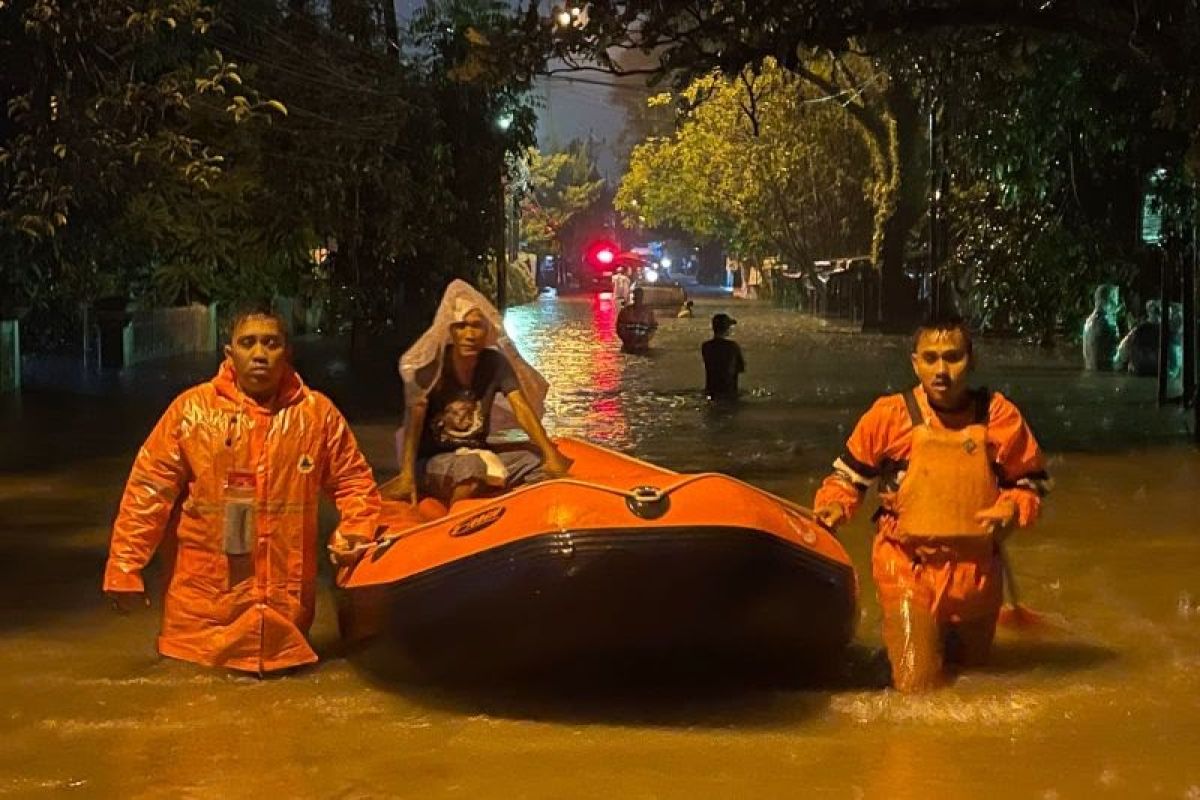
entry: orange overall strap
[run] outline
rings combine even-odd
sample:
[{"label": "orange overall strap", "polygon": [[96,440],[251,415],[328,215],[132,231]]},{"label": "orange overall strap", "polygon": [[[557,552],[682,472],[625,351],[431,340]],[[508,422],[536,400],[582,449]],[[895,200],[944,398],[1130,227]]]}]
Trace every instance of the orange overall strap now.
[{"label": "orange overall strap", "polygon": [[924,417],[917,401],[914,390],[910,388],[904,391],[902,395],[914,429],[925,423]]}]

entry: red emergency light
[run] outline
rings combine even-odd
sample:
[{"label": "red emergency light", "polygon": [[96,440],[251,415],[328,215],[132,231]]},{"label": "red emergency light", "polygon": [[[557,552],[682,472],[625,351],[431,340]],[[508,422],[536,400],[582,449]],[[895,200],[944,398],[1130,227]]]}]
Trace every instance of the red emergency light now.
[{"label": "red emergency light", "polygon": [[585,259],[594,269],[604,269],[612,266],[617,258],[619,250],[615,242],[607,239],[602,239],[591,242],[585,249]]}]

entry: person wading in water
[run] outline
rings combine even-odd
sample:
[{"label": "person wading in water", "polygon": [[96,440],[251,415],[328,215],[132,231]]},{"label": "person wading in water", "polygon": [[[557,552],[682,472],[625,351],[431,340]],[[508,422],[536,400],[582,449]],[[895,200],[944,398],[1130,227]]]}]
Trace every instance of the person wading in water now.
[{"label": "person wading in water", "polygon": [[921,325],[915,332],[911,360],[919,385],[904,392],[880,398],[858,422],[832,472],[816,493],[814,507],[817,518],[834,530],[855,513],[871,483],[878,483],[880,506],[875,515],[876,531],[872,555],[872,570],[883,614],[883,637],[891,667],[893,685],[903,693],[927,690],[945,682],[948,667],[970,667],[983,663],[989,654],[1003,597],[1003,565],[998,545],[1016,528],[1033,524],[1049,484],[1040,447],[1017,407],[1000,393],[969,389],[968,376],[974,366],[971,332],[961,320],[950,319]]}]

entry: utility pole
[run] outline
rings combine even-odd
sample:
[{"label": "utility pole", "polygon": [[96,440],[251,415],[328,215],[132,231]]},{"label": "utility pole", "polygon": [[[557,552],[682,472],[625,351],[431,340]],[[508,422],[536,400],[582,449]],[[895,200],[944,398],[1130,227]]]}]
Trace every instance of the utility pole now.
[{"label": "utility pole", "polygon": [[1161,315],[1158,354],[1157,395],[1157,404],[1160,408],[1166,404],[1169,385],[1169,354],[1171,345],[1169,325],[1172,271],[1170,258],[1163,248],[1154,248],[1160,262],[1160,291]]},{"label": "utility pole", "polygon": [[507,225],[507,208],[505,178],[502,172],[498,185],[496,235],[495,247],[496,259],[496,306],[502,316],[507,304]]},{"label": "utility pole", "polygon": [[1193,436],[1195,444],[1200,445],[1200,397],[1197,393],[1196,377],[1197,337],[1200,333],[1197,329],[1195,296],[1197,271],[1200,267],[1200,243],[1197,239],[1197,226],[1195,220],[1197,196],[1193,186],[1191,217],[1191,263],[1184,262],[1183,309],[1183,360],[1184,402],[1192,403],[1193,419]]},{"label": "utility pole", "polygon": [[1195,403],[1196,375],[1196,358],[1195,291],[1195,269],[1196,259],[1194,233],[1194,228],[1190,260],[1187,253],[1183,254],[1181,266],[1182,280],[1182,376],[1182,403]]},{"label": "utility pole", "polygon": [[930,283],[930,315],[936,318],[940,312],[939,282],[938,278],[939,264],[938,241],[940,206],[939,176],[938,147],[937,102],[935,98],[930,101],[928,113],[928,168],[929,182],[928,197],[927,272]]}]

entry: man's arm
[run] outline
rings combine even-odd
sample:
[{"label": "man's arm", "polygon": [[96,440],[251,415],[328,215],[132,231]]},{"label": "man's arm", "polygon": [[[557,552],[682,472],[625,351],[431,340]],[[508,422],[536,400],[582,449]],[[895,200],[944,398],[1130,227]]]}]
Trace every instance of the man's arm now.
[{"label": "man's arm", "polygon": [[537,415],[533,411],[520,389],[515,389],[506,395],[518,422],[541,452],[543,459],[543,469],[551,475],[560,477],[566,475],[573,461],[561,454],[549,438]]},{"label": "man's arm", "polygon": [[1052,486],[1052,481],[1046,471],[1044,456],[1034,435],[1015,404],[997,393],[993,398],[989,413],[988,436],[996,445],[995,458],[1000,480],[1000,492],[994,505],[980,514],[982,524],[1000,534],[1014,527],[1030,526],[1039,516],[1042,499]]},{"label": "man's arm", "polygon": [[427,399],[423,398],[406,411],[403,448],[401,454],[400,474],[380,487],[381,494],[388,499],[404,500],[416,505],[419,499],[415,476],[416,460],[421,439],[428,406]]},{"label": "man's arm", "polygon": [[1114,361],[1114,371],[1127,371],[1131,358],[1134,336],[1136,328],[1132,329],[1123,337],[1118,345]]},{"label": "man's arm", "polygon": [[736,353],[736,371],[738,374],[745,372],[745,363],[742,351],[739,345],[735,342],[734,344]]},{"label": "man's arm", "polygon": [[857,510],[870,486],[879,477],[879,466],[892,436],[891,427],[895,416],[893,398],[881,398],[859,419],[842,453],[834,462],[832,472],[824,479],[813,500],[814,512],[820,521],[834,529],[850,519]]},{"label": "man's arm", "polygon": [[347,421],[330,402],[325,418],[325,431],[327,462],[324,466],[322,488],[330,495],[339,513],[339,523],[331,542],[333,549],[343,551],[374,539],[381,503],[372,471],[361,451]]},{"label": "man's arm", "polygon": [[136,597],[139,603],[145,590],[142,572],[164,537],[172,512],[190,477],[190,470],[184,458],[180,441],[180,427],[184,400],[180,397],[168,408],[138,452],[128,478],[113,527],[103,581],[103,589],[114,601],[120,610],[128,610],[128,600]]}]

